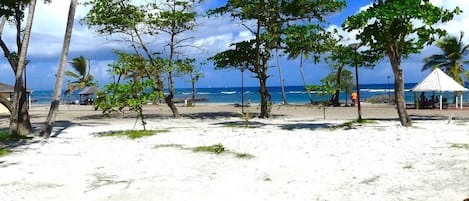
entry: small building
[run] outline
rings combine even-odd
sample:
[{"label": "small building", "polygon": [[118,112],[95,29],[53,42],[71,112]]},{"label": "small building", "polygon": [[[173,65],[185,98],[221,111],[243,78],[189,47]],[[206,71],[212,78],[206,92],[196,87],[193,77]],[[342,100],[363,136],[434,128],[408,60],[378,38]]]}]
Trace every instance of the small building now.
[{"label": "small building", "polygon": [[[0,96],[9,100],[12,101],[14,94],[14,87],[13,85],[9,85],[4,83],[0,83]],[[8,109],[4,106],[1,103],[0,105],[0,114],[9,113]],[[31,90],[27,90],[27,94],[28,100],[29,105],[31,105],[30,100],[31,100],[30,95],[32,91]]]},{"label": "small building", "polygon": [[94,101],[96,97],[96,93],[100,90],[95,86],[90,86],[92,87],[86,87],[78,93],[79,97],[79,101],[81,105],[88,105],[93,104]]}]

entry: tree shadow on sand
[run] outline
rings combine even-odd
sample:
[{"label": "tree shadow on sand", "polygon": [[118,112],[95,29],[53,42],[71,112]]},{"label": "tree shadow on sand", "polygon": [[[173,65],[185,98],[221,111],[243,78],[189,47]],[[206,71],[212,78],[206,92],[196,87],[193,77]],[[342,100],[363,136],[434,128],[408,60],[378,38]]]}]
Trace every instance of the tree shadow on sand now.
[{"label": "tree shadow on sand", "polygon": [[281,129],[286,130],[290,130],[307,129],[312,130],[327,129],[334,128],[335,124],[329,123],[315,123],[311,122],[313,123],[302,123],[284,124],[279,126]]},{"label": "tree shadow on sand", "polygon": [[[100,123],[96,122],[90,123],[89,122],[85,123],[78,123],[66,120],[62,120],[60,121],[56,121],[54,124],[54,126],[50,137],[53,138],[55,138],[62,134],[64,130],[70,127],[75,126],[86,126],[103,125],[107,125],[110,123],[98,122]],[[41,130],[44,124],[44,122],[39,123],[33,124],[33,130],[35,134],[38,134]]]},{"label": "tree shadow on sand", "polygon": [[215,119],[226,118],[235,117],[239,117],[239,115],[238,113],[230,112],[200,112],[198,113],[182,114],[183,117],[185,117],[193,119]]},{"label": "tree shadow on sand", "polygon": [[[246,125],[244,121],[240,120],[238,121],[229,121],[217,123],[213,123],[212,125],[220,125],[224,127],[240,127],[238,128],[246,127]],[[260,122],[251,120],[251,121],[248,122],[247,127],[250,128],[258,128],[266,126],[267,124]]]}]

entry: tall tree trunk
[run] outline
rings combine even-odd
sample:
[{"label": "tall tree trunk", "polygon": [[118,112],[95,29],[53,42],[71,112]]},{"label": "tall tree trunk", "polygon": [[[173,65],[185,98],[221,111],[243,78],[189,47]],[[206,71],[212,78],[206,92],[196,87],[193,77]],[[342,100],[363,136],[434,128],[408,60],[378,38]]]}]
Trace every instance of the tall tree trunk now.
[{"label": "tall tree trunk", "polygon": [[[303,54],[305,53],[301,52],[300,57],[300,64],[299,69],[300,67],[300,72],[304,87],[306,89],[307,84],[305,79],[303,65]],[[308,90],[307,92],[307,95],[309,100],[311,104],[314,104],[314,102],[311,94]]]},{"label": "tall tree trunk", "polygon": [[[267,67],[267,62],[268,58],[262,58],[262,65],[261,62],[261,47],[260,49],[261,43],[260,33],[261,27],[261,23],[258,19],[257,23],[256,38],[255,46],[256,50],[255,71],[258,77],[260,85],[261,107],[261,112],[259,117],[262,118],[269,118],[270,116],[270,111],[269,107],[271,107],[270,99],[271,99],[270,95],[268,92],[266,83],[268,78],[267,73],[268,65]],[[266,46],[264,51],[268,52],[269,51]]]},{"label": "tall tree trunk", "polygon": [[288,104],[288,102],[286,96],[284,85],[284,80],[282,71],[279,59],[278,47],[276,50],[276,58],[277,66],[279,74],[280,81],[281,91],[282,96],[283,104]]},{"label": "tall tree trunk", "polygon": [[165,100],[168,106],[171,110],[174,118],[180,118],[180,115],[177,108],[174,103],[173,100],[175,93],[175,89],[174,84],[173,75],[172,71],[174,70],[173,63],[174,63],[173,60],[175,52],[175,35],[171,35],[170,44],[169,66],[168,79],[169,94],[165,97]]},{"label": "tall tree trunk", "polygon": [[386,51],[391,63],[393,72],[395,77],[395,95],[396,105],[399,117],[402,126],[409,127],[412,125],[411,120],[406,110],[406,105],[404,93],[404,81],[403,72],[400,66],[400,56],[395,47],[389,47]]},{"label": "tall tree trunk", "polygon": [[195,82],[196,84],[195,78],[191,78],[192,92],[192,106],[195,106],[196,96],[196,91]]},{"label": "tall tree trunk", "polygon": [[24,37],[22,42],[15,74],[14,102],[13,107],[13,111],[11,114],[10,121],[9,134],[12,135],[16,134],[23,135],[30,134],[32,131],[28,109],[26,94],[26,90],[24,87],[23,78],[23,74],[26,62],[27,52],[29,42],[36,4],[36,0],[30,0],[29,7],[28,15],[24,32]]},{"label": "tall tree trunk", "polygon": [[74,17],[77,4],[77,0],[71,0],[70,5],[67,24],[61,56],[60,64],[58,69],[57,74],[54,91],[52,98],[50,109],[48,114],[47,119],[42,130],[41,131],[40,136],[46,138],[50,137],[55,121],[59,106],[60,100],[60,95],[62,90],[62,86],[66,64],[72,34],[73,28]]},{"label": "tall tree trunk", "polygon": [[261,112],[259,117],[262,118],[268,118],[270,117],[271,101],[270,102],[271,97],[269,93],[268,92],[266,83],[268,77],[265,71],[264,70],[259,73],[258,72],[258,77],[260,85],[261,105]]},{"label": "tall tree trunk", "polygon": [[173,101],[174,95],[174,83],[172,75],[172,72],[169,72],[168,78],[169,86],[169,93],[166,97],[165,95],[165,100],[168,106],[171,110],[174,118],[180,118],[180,114],[179,114],[178,110]]},{"label": "tall tree trunk", "polygon": [[332,105],[335,106],[340,106],[339,99],[340,94],[341,78],[341,74],[343,67],[343,65],[341,66],[337,69],[337,73],[336,90],[334,96],[332,100]]}]

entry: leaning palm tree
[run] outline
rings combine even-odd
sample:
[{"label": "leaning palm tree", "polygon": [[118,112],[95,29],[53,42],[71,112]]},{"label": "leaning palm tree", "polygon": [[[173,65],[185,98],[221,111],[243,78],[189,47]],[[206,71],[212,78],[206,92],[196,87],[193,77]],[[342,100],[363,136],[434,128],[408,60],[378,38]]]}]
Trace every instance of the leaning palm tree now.
[{"label": "leaning palm tree", "polygon": [[64,39],[60,62],[59,67],[57,72],[57,76],[55,86],[49,111],[46,122],[45,122],[43,127],[39,135],[45,138],[50,137],[55,121],[59,106],[60,96],[60,92],[62,89],[62,85],[66,63],[67,58],[70,46],[71,37],[72,37],[73,26],[73,22],[75,18],[75,14],[77,3],[78,5],[78,0],[71,0],[70,5],[67,23]]},{"label": "leaning palm tree", "polygon": [[421,70],[424,71],[430,69],[439,68],[446,73],[456,81],[463,85],[464,77],[469,78],[469,72],[464,69],[463,65],[469,63],[469,60],[463,61],[463,57],[469,53],[469,45],[464,45],[462,41],[464,34],[462,31],[459,38],[453,36],[445,37],[444,39],[437,42],[436,45],[438,47],[442,50],[443,54],[436,54],[431,56],[424,59],[425,64]]},{"label": "leaning palm tree", "polygon": [[74,58],[73,58],[71,62],[70,63],[75,72],[71,71],[67,71],[66,70],[65,75],[69,77],[75,78],[76,80],[72,82],[71,83],[66,91],[68,93],[72,93],[77,89],[96,85],[93,81],[94,77],[90,74],[90,63],[89,61],[87,62],[86,58],[82,56]]}]

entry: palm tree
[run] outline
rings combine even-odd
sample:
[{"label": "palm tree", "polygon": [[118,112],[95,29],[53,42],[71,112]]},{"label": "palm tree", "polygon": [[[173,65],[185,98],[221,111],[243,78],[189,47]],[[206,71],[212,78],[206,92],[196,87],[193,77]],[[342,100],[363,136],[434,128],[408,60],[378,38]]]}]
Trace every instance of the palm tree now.
[{"label": "palm tree", "polygon": [[79,57],[73,58],[71,63],[70,61],[70,63],[75,72],[71,71],[66,71],[65,74],[66,76],[71,77],[77,79],[76,81],[71,82],[71,83],[66,91],[68,93],[73,93],[74,90],[90,86],[93,86],[97,84],[93,82],[92,82],[94,78],[90,73],[90,63],[85,57],[81,56]]},{"label": "palm tree", "polygon": [[[57,75],[55,86],[49,111],[46,122],[45,122],[43,127],[39,135],[45,137],[43,138],[48,138],[51,134],[58,110],[60,98],[60,92],[62,89],[62,85],[66,63],[67,58],[73,29],[73,22],[75,17],[75,13],[78,0],[71,0],[70,5],[66,29],[60,63],[58,70]],[[86,61],[85,63],[85,70],[86,68]],[[73,63],[72,61],[72,66],[74,66]]]},{"label": "palm tree", "polygon": [[438,47],[442,50],[443,54],[436,54],[431,56],[424,59],[425,64],[421,70],[424,71],[430,69],[439,68],[446,73],[456,81],[464,86],[464,77],[469,78],[469,72],[464,69],[463,64],[468,64],[469,60],[463,61],[463,57],[469,53],[469,45],[464,45],[462,41],[465,32],[461,32],[459,38],[452,36],[445,37],[444,39],[437,42],[436,45]]}]

